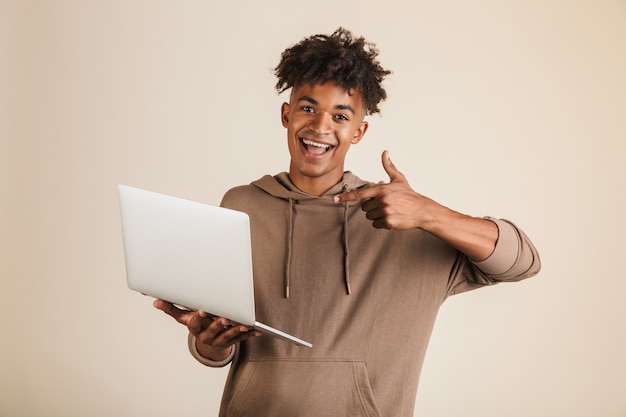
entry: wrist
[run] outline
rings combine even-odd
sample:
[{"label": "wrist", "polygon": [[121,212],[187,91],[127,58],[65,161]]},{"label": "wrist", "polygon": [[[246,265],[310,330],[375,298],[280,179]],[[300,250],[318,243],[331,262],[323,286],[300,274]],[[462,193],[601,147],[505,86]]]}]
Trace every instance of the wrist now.
[{"label": "wrist", "polygon": [[420,214],[419,225],[418,227],[423,230],[432,234],[436,235],[440,234],[440,230],[447,221],[449,221],[450,217],[455,215],[456,213],[452,210],[434,201],[429,199],[429,202],[424,207]]}]

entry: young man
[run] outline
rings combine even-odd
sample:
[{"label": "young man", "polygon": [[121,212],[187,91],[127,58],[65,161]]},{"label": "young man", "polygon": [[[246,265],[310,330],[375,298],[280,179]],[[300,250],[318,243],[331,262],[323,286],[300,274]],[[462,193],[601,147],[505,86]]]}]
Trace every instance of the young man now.
[{"label": "young man", "polygon": [[344,171],[344,159],[351,145],[359,143],[368,129],[365,115],[378,112],[378,103],[387,97],[380,83],[389,72],[380,67],[375,46],[341,28],[331,35],[310,36],[285,51],[276,70],[278,92],[291,89],[289,101],[281,106],[281,122],[286,129],[291,160],[288,173],[265,176],[251,184],[232,189],[225,194],[222,205],[248,213],[251,220],[256,305],[259,319],[314,343],[313,349],[300,347],[229,322],[226,318],[211,319],[203,312],[187,312],[159,299],[154,305],[188,327],[190,352],[201,362],[209,366],[223,366],[232,362],[222,401],[220,416],[412,416],[420,371],[438,309],[447,296],[503,281],[516,281],[536,274],[541,266],[537,252],[523,232],[508,221],[462,215],[414,191],[384,151],[381,162],[389,177],[389,183],[372,184]]}]

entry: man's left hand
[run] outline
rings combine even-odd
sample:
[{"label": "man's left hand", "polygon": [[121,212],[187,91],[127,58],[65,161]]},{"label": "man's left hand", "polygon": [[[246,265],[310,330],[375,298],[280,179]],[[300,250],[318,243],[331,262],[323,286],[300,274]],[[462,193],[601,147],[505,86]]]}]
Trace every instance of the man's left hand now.
[{"label": "man's left hand", "polygon": [[360,207],[366,212],[366,217],[373,221],[374,228],[382,228],[400,230],[405,230],[423,226],[429,221],[431,209],[438,205],[436,202],[414,191],[410,186],[404,175],[395,167],[388,155],[388,151],[384,151],[382,155],[382,164],[390,179],[388,183],[375,185],[339,194],[333,197],[335,202],[357,201],[364,200]]}]

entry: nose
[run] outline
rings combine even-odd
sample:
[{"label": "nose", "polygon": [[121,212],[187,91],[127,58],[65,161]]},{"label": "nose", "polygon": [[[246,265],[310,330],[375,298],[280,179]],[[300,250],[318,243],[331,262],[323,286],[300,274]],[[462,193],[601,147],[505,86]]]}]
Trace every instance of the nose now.
[{"label": "nose", "polygon": [[316,113],[309,123],[309,128],[314,132],[319,135],[323,135],[328,134],[332,131],[332,118],[330,114],[323,112],[319,112],[321,113]]}]

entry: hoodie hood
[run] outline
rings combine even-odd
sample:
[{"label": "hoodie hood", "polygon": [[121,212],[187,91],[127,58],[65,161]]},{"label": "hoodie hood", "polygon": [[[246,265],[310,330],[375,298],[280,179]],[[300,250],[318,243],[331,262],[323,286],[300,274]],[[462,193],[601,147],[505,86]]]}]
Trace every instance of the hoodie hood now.
[{"label": "hoodie hood", "polygon": [[[302,201],[321,200],[332,201],[333,196],[340,193],[364,187],[371,184],[362,180],[347,170],[344,174],[341,181],[327,191],[321,196],[317,196],[306,193],[298,189],[292,182],[287,172],[283,172],[274,176],[266,175],[251,184],[255,186],[274,197],[289,201],[288,214],[287,249],[287,253],[285,261],[285,297],[289,298],[290,291],[294,233],[295,227],[295,219],[297,215],[297,203]],[[361,204],[358,202],[343,202],[342,240],[344,252],[343,256],[345,289],[348,295],[351,293],[350,284],[349,246],[348,225],[348,208],[350,204]]]},{"label": "hoodie hood", "polygon": [[304,192],[298,189],[292,182],[287,172],[282,172],[274,176],[266,175],[251,184],[255,186],[275,197],[287,200],[292,199],[300,201],[305,200],[310,200],[320,198],[331,198],[335,195],[344,192],[344,190],[353,190],[370,184],[360,179],[349,171],[345,171],[341,181],[327,191],[321,196],[315,196]]}]

